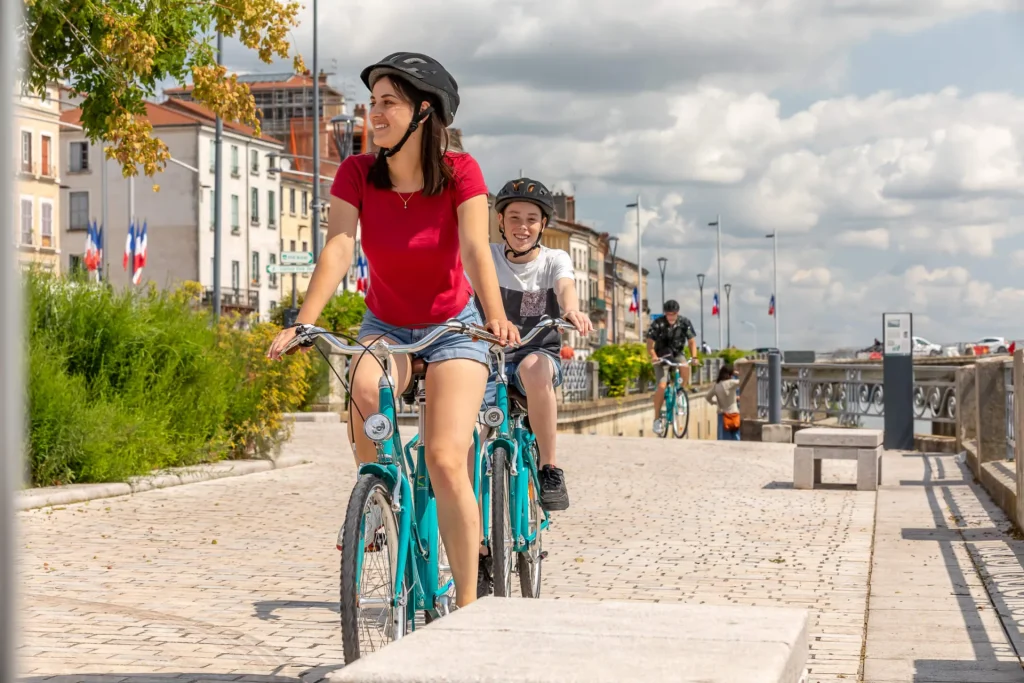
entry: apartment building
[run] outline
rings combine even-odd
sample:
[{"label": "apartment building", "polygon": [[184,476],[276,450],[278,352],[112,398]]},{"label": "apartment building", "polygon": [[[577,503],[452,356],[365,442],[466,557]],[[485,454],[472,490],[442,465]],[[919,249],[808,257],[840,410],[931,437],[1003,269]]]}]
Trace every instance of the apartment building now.
[{"label": "apartment building", "polygon": [[[63,169],[60,151],[60,121],[59,88],[55,86],[46,89],[45,96],[28,95],[19,86],[14,95],[14,129],[12,133],[16,138],[16,168],[17,216],[14,239],[18,247],[19,262],[24,268],[36,264],[45,270],[56,273],[61,272],[61,236],[58,228],[62,207],[60,186]],[[85,220],[80,211],[73,216],[77,220]]]},{"label": "apartment building", "polygon": [[[77,170],[66,178],[62,192],[67,204],[74,207],[78,215],[100,220],[105,200],[109,224],[105,228],[107,277],[114,286],[129,286],[131,274],[121,263],[128,228],[130,194],[134,196],[135,219],[147,225],[148,257],[142,280],[167,289],[188,280],[198,282],[204,287],[204,303],[211,304],[215,276],[220,282],[223,309],[266,319],[280,298],[280,278],[268,275],[265,266],[276,261],[280,243],[281,180],[274,161],[284,145],[269,136],[254,137],[252,128],[234,123],[224,123],[222,150],[221,269],[214,274],[215,172],[215,118],[212,112],[193,102],[170,100],[163,103],[146,103],[146,117],[175,160],[153,179],[140,175],[131,182],[123,178],[115,162],[104,161],[100,147],[89,143],[79,127],[80,109],[67,110],[62,116],[61,146],[71,154]],[[67,263],[72,266],[81,261],[85,243],[85,220],[71,220],[62,225],[63,240],[74,247],[67,256]],[[102,190],[102,166],[109,163],[106,197]]]}]

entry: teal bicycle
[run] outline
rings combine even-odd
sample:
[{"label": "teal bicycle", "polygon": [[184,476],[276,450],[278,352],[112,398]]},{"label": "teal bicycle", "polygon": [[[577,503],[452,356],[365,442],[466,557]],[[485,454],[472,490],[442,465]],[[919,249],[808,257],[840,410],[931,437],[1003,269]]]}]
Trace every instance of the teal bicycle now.
[{"label": "teal bicycle", "polygon": [[[514,386],[510,387],[506,371],[505,352],[501,347],[491,347],[496,359],[495,403],[484,411],[483,422],[492,431],[485,443],[486,465],[484,490],[490,489],[489,500],[484,499],[484,519],[491,518],[491,528],[484,527],[485,543],[491,550],[494,593],[498,597],[513,597],[513,574],[518,573],[522,598],[538,598],[541,590],[541,566],[546,554],[542,550],[542,534],[550,524],[549,514],[542,508],[539,497],[540,487],[538,475],[539,450],[527,418],[527,399]],[[540,333],[551,328],[566,330],[576,329],[573,325],[562,320],[545,317],[537,326],[521,339],[520,346],[526,345]]]},{"label": "teal bicycle", "polygon": [[662,438],[666,438],[671,430],[675,437],[681,439],[685,437],[688,431],[689,409],[688,395],[682,381],[680,369],[696,362],[692,360],[682,363],[677,363],[672,360],[670,355],[659,359],[658,364],[664,365],[669,368],[671,380],[666,384],[664,401],[661,413],[655,422],[655,433]]},{"label": "teal bicycle", "polygon": [[[413,358],[410,387],[403,395],[403,400],[419,403],[419,433],[403,447],[397,426],[392,358],[393,354],[421,352],[445,334],[462,334],[497,345],[498,339],[485,330],[451,319],[414,344],[393,345],[382,339],[366,347],[346,345],[324,329],[302,324],[285,350],[298,346],[312,346],[319,337],[343,355],[359,355],[367,352],[385,368],[379,386],[379,412],[365,417],[364,433],[376,446],[377,462],[361,464],[338,539],[338,547],[341,552],[340,611],[344,657],[347,664],[415,630],[419,613],[427,623],[449,613],[454,606],[455,589],[437,524],[436,503],[425,461],[424,434],[426,407],[425,386],[426,362]],[[478,501],[488,502],[489,495],[482,495],[482,458],[478,432],[474,432],[474,490]]]}]

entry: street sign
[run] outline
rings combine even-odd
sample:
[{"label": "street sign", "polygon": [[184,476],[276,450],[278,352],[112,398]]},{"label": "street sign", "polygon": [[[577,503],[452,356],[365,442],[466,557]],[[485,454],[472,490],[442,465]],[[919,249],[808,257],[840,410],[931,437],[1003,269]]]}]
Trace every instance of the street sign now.
[{"label": "street sign", "polygon": [[266,267],[267,274],[307,273],[311,273],[315,270],[315,265],[295,265],[271,264]]},{"label": "street sign", "polygon": [[280,252],[280,263],[283,265],[304,265],[313,264],[313,253],[306,251],[293,251],[289,252]]}]

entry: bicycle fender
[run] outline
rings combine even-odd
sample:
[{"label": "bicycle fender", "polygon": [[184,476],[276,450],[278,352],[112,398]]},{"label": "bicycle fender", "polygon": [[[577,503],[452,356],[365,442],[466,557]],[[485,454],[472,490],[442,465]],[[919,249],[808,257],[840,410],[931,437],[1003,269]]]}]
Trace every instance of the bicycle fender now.
[{"label": "bicycle fender", "polygon": [[389,490],[393,490],[398,479],[397,468],[393,465],[383,465],[379,463],[367,463],[360,466],[359,470],[359,474],[369,474],[378,476],[387,483]]},{"label": "bicycle fender", "polygon": [[496,446],[504,446],[511,456],[515,457],[517,453],[517,442],[510,437],[500,436],[492,439],[488,447],[488,453],[493,455],[493,451]]}]

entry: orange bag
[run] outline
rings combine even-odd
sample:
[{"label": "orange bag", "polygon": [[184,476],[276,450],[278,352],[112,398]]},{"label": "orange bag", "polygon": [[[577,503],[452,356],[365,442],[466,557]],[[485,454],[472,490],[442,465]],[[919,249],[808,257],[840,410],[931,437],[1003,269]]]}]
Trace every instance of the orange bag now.
[{"label": "orange bag", "polygon": [[727,431],[734,432],[740,429],[740,424],[741,422],[739,413],[723,413],[722,417],[723,419],[723,428]]}]

